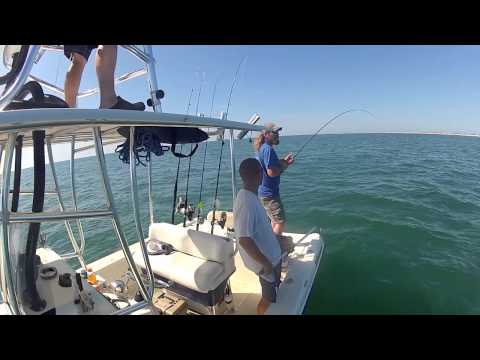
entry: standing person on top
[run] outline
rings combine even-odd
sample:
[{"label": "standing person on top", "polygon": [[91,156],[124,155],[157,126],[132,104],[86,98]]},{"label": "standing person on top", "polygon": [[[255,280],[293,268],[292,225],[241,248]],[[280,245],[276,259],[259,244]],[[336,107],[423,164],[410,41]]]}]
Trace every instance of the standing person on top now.
[{"label": "standing person on top", "polygon": [[93,49],[97,48],[96,59],[96,70],[100,92],[100,108],[107,109],[117,109],[145,111],[145,106],[143,102],[131,103],[116,95],[114,84],[114,75],[117,58],[117,45],[64,45],[64,55],[72,62],[68,71],[67,71],[64,88],[66,102],[72,108],[76,107],[77,97],[84,68]]}]

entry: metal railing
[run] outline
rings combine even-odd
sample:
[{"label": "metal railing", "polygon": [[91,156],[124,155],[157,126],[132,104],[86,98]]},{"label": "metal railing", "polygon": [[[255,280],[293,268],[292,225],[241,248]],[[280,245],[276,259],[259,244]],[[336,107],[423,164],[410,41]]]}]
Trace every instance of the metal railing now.
[{"label": "metal railing", "polygon": [[9,254],[9,233],[10,227],[8,226],[9,222],[10,212],[8,208],[9,198],[10,193],[8,190],[10,187],[11,168],[16,138],[17,133],[9,133],[7,144],[5,151],[5,158],[2,175],[3,174],[1,207],[2,209],[2,232],[3,238],[1,244],[1,255],[3,256],[2,267],[3,265],[2,272],[5,280],[2,284],[5,296],[5,302],[8,302],[13,314],[19,314],[19,309],[15,292],[12,270],[11,260]]},{"label": "metal railing", "polygon": [[39,52],[40,46],[38,45],[31,45],[23,67],[11,86],[7,87],[5,94],[2,95],[0,99],[0,111],[2,111],[13,99],[18,93],[22,87],[25,83],[29,75],[31,70],[34,63],[35,58]]},{"label": "metal railing", "polygon": [[[144,68],[138,69],[127,73],[114,79],[114,84],[117,85],[122,83],[128,80],[136,78],[144,75],[148,72]],[[27,77],[30,79],[38,82],[45,86],[48,89],[60,95],[64,96],[64,89],[47,81],[31,74]],[[99,87],[85,90],[79,92],[77,96],[78,98],[82,98],[94,95],[99,93]]]},{"label": "metal railing", "polygon": [[[29,79],[36,81],[43,85],[48,89],[60,95],[64,96],[64,89],[30,73],[32,66],[39,61],[46,51],[54,51],[59,52],[63,51],[63,45],[33,45],[30,49],[25,64],[17,78],[18,82],[17,81],[10,87],[5,95],[0,100],[0,112],[13,99],[25,82]],[[146,68],[142,68],[128,72],[118,77],[114,80],[115,86],[129,80],[139,77],[154,71],[155,62],[151,46],[145,46],[147,51],[143,51],[134,45],[121,45],[127,52],[146,64]],[[99,93],[99,87],[80,91],[76,97],[82,98],[94,95]],[[156,91],[156,74],[153,74],[154,81],[149,81],[154,107],[160,104],[153,96],[153,92]],[[5,68],[11,68],[10,64],[4,62]]]},{"label": "metal railing", "polygon": [[[64,223],[66,228],[69,239],[72,245],[80,263],[83,268],[86,268],[86,264],[83,256],[85,245],[85,240],[82,232],[80,235],[80,247],[74,235],[73,231],[69,222],[66,218]],[[54,184],[60,209],[63,212],[65,212],[65,207],[60,189],[56,172],[51,143],[50,139],[47,136],[46,140],[47,150],[48,157],[53,179],[54,179]],[[60,257],[66,258],[65,255]]]},{"label": "metal railing", "polygon": [[[70,176],[72,192],[72,203],[74,211],[78,211],[77,202],[75,183],[75,165],[74,167],[75,161],[75,136],[72,136],[71,141],[71,147],[70,170]],[[76,223],[80,239],[80,244],[81,242],[80,248],[82,253],[85,246],[85,238],[83,228],[81,223],[80,218],[76,218]]]},{"label": "metal railing", "polygon": [[137,236],[140,246],[142,252],[143,258],[150,282],[149,295],[148,299],[152,299],[153,295],[154,287],[154,277],[153,272],[150,265],[149,259],[142,228],[141,223],[139,211],[137,179],[136,174],[136,165],[134,149],[135,141],[133,141],[135,134],[135,127],[131,126],[130,129],[130,140],[129,145],[130,157],[130,172],[131,192],[135,224]]},{"label": "metal railing", "polygon": [[[95,127],[93,130],[94,139],[96,147],[96,155],[98,163],[98,166],[107,203],[107,208],[112,211],[112,222],[116,236],[121,245],[125,258],[129,267],[133,274],[143,298],[148,300],[149,303],[153,300],[149,290],[146,287],[141,278],[141,276],[136,266],[129,248],[128,242],[127,242],[123,232],[121,229],[119,220],[114,203],[113,196],[106,168],[106,164],[101,137],[101,132],[99,127]],[[148,260],[145,265],[148,269],[148,274],[152,273]],[[144,250],[147,248],[141,246],[142,254],[145,256]],[[141,244],[145,245],[142,238]],[[153,292],[153,287],[151,291]]]},{"label": "metal railing", "polygon": [[[9,134],[3,169],[3,189],[8,189],[2,192],[2,218],[3,240],[1,244],[2,262],[1,260],[2,292],[15,314],[20,313],[16,298],[9,252],[9,224],[14,223],[53,221],[63,220],[70,240],[74,249],[73,253],[65,254],[62,258],[70,258],[77,257],[84,268],[85,266],[83,255],[85,244],[85,238],[80,219],[88,219],[100,217],[111,217],[114,231],[121,245],[127,262],[133,274],[142,295],[146,301],[131,308],[119,311],[118,314],[133,312],[151,303],[154,287],[154,277],[149,261],[139,215],[135,164],[133,160],[130,170],[132,196],[137,234],[150,282],[149,289],[145,286],[135,264],[119,222],[113,200],[113,196],[107,174],[100,128],[93,128],[94,145],[75,149],[75,135],[71,139],[71,153],[70,170],[73,205],[74,211],[66,211],[57,179],[51,146],[51,138],[46,141],[49,160],[55,184],[55,192],[48,192],[57,194],[60,208],[60,212],[52,213],[20,213],[10,214],[8,208],[10,177],[10,172],[16,134]],[[78,211],[75,181],[75,153],[95,147],[101,177],[107,201],[107,210]],[[33,64],[39,61],[45,50],[61,51],[63,47],[54,45],[46,46],[35,45],[30,47],[25,63],[14,82],[7,90],[0,100],[0,111],[4,109],[18,93],[28,78],[39,82],[49,89],[63,95],[65,90],[40,78],[30,74]],[[116,84],[147,74],[153,111],[161,111],[160,99],[156,97],[157,83],[152,47],[147,45],[144,51],[133,45],[122,45],[125,49],[146,64],[146,68],[139,69],[122,75],[115,80]],[[80,246],[74,236],[69,220],[76,220],[80,240]],[[80,92],[78,96],[83,97],[89,96],[99,92],[97,88]],[[149,190],[150,208],[150,219],[153,223],[153,205],[150,182]],[[151,174],[151,166],[148,173]]]},{"label": "metal railing", "polygon": [[[121,246],[124,256],[142,295],[145,301],[115,312],[114,314],[128,314],[139,310],[151,304],[154,290],[155,281],[149,260],[140,219],[137,178],[133,150],[133,140],[130,144],[130,181],[136,231],[149,281],[148,287],[144,282],[131,253],[128,243],[121,228],[107,171],[103,145],[119,142],[119,140],[102,143],[102,133],[100,127],[92,124],[92,130],[94,144],[79,148],[75,148],[76,136],[71,136],[71,153],[70,170],[73,204],[73,211],[66,211],[56,175],[51,146],[51,138],[47,138],[46,143],[53,176],[55,184],[55,192],[58,198],[60,208],[60,212],[50,213],[43,212],[32,214],[20,213],[10,214],[8,207],[9,191],[2,191],[2,213],[3,239],[1,246],[3,257],[1,264],[2,276],[5,280],[2,284],[2,289],[14,313],[18,314],[19,310],[14,291],[11,264],[8,254],[9,238],[9,223],[52,221],[64,221],[74,252],[63,255],[63,259],[77,257],[84,267],[83,253],[85,246],[85,239],[80,219],[87,219],[105,217],[110,217],[115,235]],[[79,211],[77,205],[75,180],[75,153],[94,147],[102,186],[106,199],[106,210]],[[125,81],[147,73],[153,112],[162,112],[160,100],[157,96],[157,80],[155,70],[155,62],[151,46],[145,46],[145,52],[132,45],[122,45],[125,49],[146,64],[146,68],[128,73],[117,79],[117,83]],[[7,95],[0,100],[0,110],[2,110],[16,94],[29,76],[45,85],[46,87],[63,94],[63,90],[41,79],[29,75],[32,66],[39,52],[40,46],[32,46],[26,59],[24,67],[11,87],[7,90]],[[3,189],[9,189],[10,179],[10,172],[15,141],[17,133],[10,133],[8,139],[5,150],[5,160],[3,166]],[[230,155],[231,181],[233,200],[236,194],[236,168],[234,154],[234,145],[233,130],[230,128]],[[150,219],[150,224],[155,221],[152,190],[152,164],[148,162],[148,192]],[[70,220],[76,220],[79,232],[80,246],[75,238],[70,224]],[[96,93],[99,89],[90,89],[78,96],[88,96]],[[59,51],[62,47],[48,46],[42,48]],[[131,139],[134,134],[134,126],[130,130]],[[222,120],[227,120],[224,115]]]}]

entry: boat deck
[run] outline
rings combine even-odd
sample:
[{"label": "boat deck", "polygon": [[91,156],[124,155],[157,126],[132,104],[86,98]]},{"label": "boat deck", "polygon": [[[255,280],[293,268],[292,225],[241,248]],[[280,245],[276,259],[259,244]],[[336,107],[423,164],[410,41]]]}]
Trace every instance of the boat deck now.
[{"label": "boat deck", "polygon": [[[306,303],[318,269],[324,248],[324,244],[319,235],[314,233],[305,237],[303,234],[284,233],[288,236],[292,236],[296,245],[294,250],[289,257],[287,272],[282,273],[282,282],[280,285],[277,296],[277,302],[271,305],[267,311],[267,315],[281,314],[290,315],[297,315],[302,313]],[[256,307],[261,297],[261,288],[258,277],[255,273],[246,268],[238,252],[235,258],[236,272],[231,276],[230,282],[234,299],[234,314],[245,315],[251,315],[256,314]]]},{"label": "boat deck", "polygon": [[[295,246],[294,250],[289,256],[288,270],[282,274],[282,282],[279,289],[276,303],[271,304],[266,314],[276,314],[293,315],[302,313],[309,296],[324,250],[324,243],[318,233],[304,234],[284,233],[288,236],[292,236]],[[230,284],[234,301],[229,304],[221,303],[216,309],[216,314],[233,315],[256,315],[256,308],[261,296],[261,288],[258,277],[255,273],[246,268],[238,251],[235,256],[235,264],[236,270],[230,278]],[[88,265],[99,277],[110,281],[121,278],[128,268],[121,249]],[[37,253],[43,257],[49,254],[49,260],[55,260],[56,266],[60,268],[58,263],[59,257],[52,258],[53,250],[38,249]],[[61,298],[50,301],[54,305],[73,303],[68,299],[63,294]],[[129,246],[132,252],[139,251],[139,242]],[[136,291],[136,287],[129,287],[128,295],[133,296]],[[223,229],[215,227],[215,233],[220,234]],[[107,313],[112,313],[114,309],[103,309]],[[52,261],[42,261],[47,264]],[[42,293],[43,297],[49,295]],[[63,272],[68,272],[65,268]]]},{"label": "boat deck", "polygon": [[[323,240],[318,233],[309,233],[305,234],[291,233],[284,233],[284,235],[292,237],[295,245],[294,251],[289,256],[288,267],[286,273],[282,273],[282,281],[277,296],[277,302],[270,305],[267,314],[300,314],[302,313],[315,278],[325,246]],[[244,315],[256,314],[256,307],[261,297],[261,288],[258,277],[255,273],[246,268],[238,251],[235,257],[236,272],[230,277],[230,283],[233,295],[234,310],[230,313]],[[213,233],[224,237],[226,231],[216,224]],[[204,222],[199,228],[200,231],[210,232],[210,222]],[[195,229],[196,223],[194,221],[186,227]]]}]

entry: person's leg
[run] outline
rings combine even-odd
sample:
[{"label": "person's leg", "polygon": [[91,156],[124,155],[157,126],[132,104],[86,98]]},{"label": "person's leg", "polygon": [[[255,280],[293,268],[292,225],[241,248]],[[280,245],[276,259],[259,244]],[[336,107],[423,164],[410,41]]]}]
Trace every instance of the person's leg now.
[{"label": "person's leg", "polygon": [[260,301],[257,306],[257,315],[263,315],[267,310],[271,303],[275,303],[277,298],[277,290],[280,283],[281,269],[281,265],[279,262],[273,269],[273,273],[269,276],[269,280],[264,279],[263,276],[259,276],[259,279],[262,291],[262,296]]},{"label": "person's leg", "polygon": [[109,108],[117,103],[117,97],[114,86],[114,75],[117,57],[117,45],[102,45],[104,46],[97,49],[96,64],[96,69],[100,92],[100,108]]},{"label": "person's leg", "polygon": [[262,297],[260,301],[257,306],[257,315],[263,315],[267,310],[270,304],[271,304],[270,301]]},{"label": "person's leg", "polygon": [[98,48],[96,59],[96,69],[100,92],[100,108],[115,109],[145,111],[145,106],[143,102],[131,103],[118,96],[115,91],[114,76],[116,66],[117,54],[117,45],[103,45]]},{"label": "person's leg", "polygon": [[69,69],[66,74],[65,82],[64,86],[65,100],[70,107],[75,108],[76,107],[77,97],[82,76],[87,59],[83,56],[77,53],[72,52],[71,57],[71,64]]},{"label": "person's leg", "polygon": [[285,213],[283,204],[279,196],[274,198],[262,198],[263,205],[271,221],[271,225],[273,231],[277,237],[280,246],[283,253],[290,253],[293,249],[293,243],[291,237],[287,237],[283,236],[283,232],[285,227],[286,221]]}]

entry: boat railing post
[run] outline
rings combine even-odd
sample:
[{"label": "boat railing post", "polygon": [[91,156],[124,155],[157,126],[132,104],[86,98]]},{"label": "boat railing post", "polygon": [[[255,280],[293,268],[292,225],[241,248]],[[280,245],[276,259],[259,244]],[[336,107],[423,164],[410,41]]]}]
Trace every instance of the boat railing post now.
[{"label": "boat railing post", "polygon": [[144,52],[135,45],[121,45],[121,47],[122,47],[138,59],[146,63],[149,61],[150,55],[145,50],[145,45],[144,48]]},{"label": "boat railing post", "polygon": [[151,45],[144,45],[145,52],[148,56],[148,60],[145,60],[146,64],[149,82],[150,92],[150,96],[152,103],[152,107],[155,112],[162,112],[161,104],[160,99],[157,95],[158,86],[156,74],[155,64],[155,60],[153,54],[153,50]]},{"label": "boat railing post", "polygon": [[[153,55],[153,50],[151,45],[145,45],[144,47],[146,55],[148,56],[148,59],[144,59],[148,76],[148,80],[150,91],[150,96],[152,103],[152,107],[154,112],[162,112],[161,103],[157,96],[158,85],[157,81],[155,65],[155,59]],[[148,193],[149,201],[150,223],[154,223],[155,219],[154,212],[153,200],[152,187],[152,165],[150,160],[147,165],[148,169]]]},{"label": "boat railing post", "polygon": [[[6,292],[6,280],[4,271],[3,260],[3,248],[1,244],[0,245],[0,287],[1,295],[2,299],[5,299],[7,295]],[[3,154],[4,146],[2,142],[0,145],[0,168],[3,169]],[[3,171],[0,175],[0,176],[3,182]],[[2,188],[2,197],[3,195],[3,186]]]},{"label": "boat railing post", "polygon": [[[52,149],[51,142],[50,138],[46,137],[47,152],[50,166],[54,182],[55,190],[59,204],[60,209],[63,213],[65,210],[65,208],[62,195],[60,189],[57,176],[54,162]],[[74,235],[70,224],[68,220],[65,220],[65,225],[70,242],[71,242],[75,252],[82,267],[85,268],[87,267],[83,258],[83,248],[79,247]]]},{"label": "boat railing post", "polygon": [[145,267],[147,270],[150,283],[149,294],[149,299],[153,298],[154,284],[154,277],[153,272],[150,265],[148,254],[143,233],[139,211],[138,193],[137,188],[136,165],[136,159],[134,151],[135,127],[131,125],[130,130],[130,139],[129,146],[130,156],[129,155],[130,162],[130,169],[131,191],[133,209],[136,228],[137,236],[140,246],[145,264]]},{"label": "boat railing post", "polygon": [[[231,176],[232,190],[232,213],[234,207],[236,192],[236,168],[234,152],[234,133],[233,129],[229,129],[230,155]],[[226,289],[229,294],[231,294],[231,291],[230,280],[228,280]],[[236,244],[234,252],[234,256],[237,253],[238,249],[238,244]]]},{"label": "boat railing post", "polygon": [[2,111],[13,99],[18,93],[27,80],[34,63],[36,57],[40,49],[41,45],[31,45],[28,54],[26,58],[25,63],[17,77],[11,86],[7,90],[5,94],[0,98],[0,111]]},{"label": "boat railing post", "polygon": [[133,259],[133,257],[130,251],[128,243],[120,226],[119,218],[114,203],[113,194],[111,188],[106,168],[106,164],[101,137],[101,131],[99,127],[93,127],[93,133],[97,159],[102,183],[106,198],[107,207],[112,213],[112,222],[114,230],[118,240],[120,243],[127,263],[139,287],[140,292],[145,300],[151,303],[150,295],[143,282]]},{"label": "boat railing post", "polygon": [[150,220],[150,224],[152,224],[155,222],[154,209],[153,203],[152,184],[152,165],[151,167],[152,158],[150,158],[150,162],[149,160],[147,164],[148,176],[148,190],[149,206]]},{"label": "boat railing post", "polygon": [[233,198],[232,203],[232,208],[233,210],[235,200],[236,190],[236,168],[234,152],[234,144],[233,129],[229,129],[230,155],[231,175],[232,195]]},{"label": "boat railing post", "polygon": [[2,282],[5,299],[9,304],[13,314],[19,314],[19,309],[16,298],[12,270],[12,265],[10,260],[9,247],[9,223],[10,213],[8,208],[11,170],[12,161],[17,133],[10,133],[8,136],[8,140],[5,152],[5,159],[3,164],[2,177],[3,175],[2,188],[2,232],[3,238],[1,244],[2,266],[2,277],[7,280]]},{"label": "boat railing post", "polygon": [[[72,195],[72,202],[74,211],[78,211],[77,204],[76,190],[75,183],[75,147],[76,139],[74,134],[71,141],[71,151],[70,168]],[[83,229],[80,219],[76,219],[77,227],[80,239],[80,250],[79,248],[80,253],[83,253],[85,246],[85,241]]]}]

